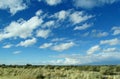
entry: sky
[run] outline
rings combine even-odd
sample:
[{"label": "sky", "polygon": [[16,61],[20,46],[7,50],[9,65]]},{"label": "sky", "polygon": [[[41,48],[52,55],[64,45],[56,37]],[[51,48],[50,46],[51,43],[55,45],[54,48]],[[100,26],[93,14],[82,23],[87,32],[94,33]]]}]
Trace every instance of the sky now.
[{"label": "sky", "polygon": [[0,0],[0,64],[16,64],[20,65],[24,64],[43,65],[109,65],[120,64],[120,0]]}]

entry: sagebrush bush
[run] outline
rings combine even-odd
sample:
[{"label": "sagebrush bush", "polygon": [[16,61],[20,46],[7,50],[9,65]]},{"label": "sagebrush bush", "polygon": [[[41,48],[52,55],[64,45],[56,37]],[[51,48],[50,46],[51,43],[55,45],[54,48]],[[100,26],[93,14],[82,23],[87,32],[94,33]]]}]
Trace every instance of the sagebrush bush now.
[{"label": "sagebrush bush", "polygon": [[[82,66],[82,70],[80,67],[76,66],[50,66],[34,67],[30,65],[26,67],[0,67],[0,79],[120,79],[120,75],[115,75],[111,74],[113,75],[110,74],[113,73],[113,72],[119,74],[119,72],[114,71],[117,70],[107,66],[95,67],[92,68],[91,66],[89,70],[89,66],[87,67],[86,65],[85,68]],[[92,69],[95,68],[97,69]],[[98,71],[99,69],[99,73]]]}]

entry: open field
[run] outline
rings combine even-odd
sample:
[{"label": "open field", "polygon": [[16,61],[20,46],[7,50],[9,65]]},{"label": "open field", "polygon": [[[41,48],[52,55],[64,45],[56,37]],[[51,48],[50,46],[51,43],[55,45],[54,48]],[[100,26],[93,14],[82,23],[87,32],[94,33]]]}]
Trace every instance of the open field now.
[{"label": "open field", "polygon": [[34,66],[30,65],[20,66],[15,65],[13,66],[9,66],[1,65],[0,68],[0,79],[120,79],[120,66],[49,66],[51,65],[45,66]]}]

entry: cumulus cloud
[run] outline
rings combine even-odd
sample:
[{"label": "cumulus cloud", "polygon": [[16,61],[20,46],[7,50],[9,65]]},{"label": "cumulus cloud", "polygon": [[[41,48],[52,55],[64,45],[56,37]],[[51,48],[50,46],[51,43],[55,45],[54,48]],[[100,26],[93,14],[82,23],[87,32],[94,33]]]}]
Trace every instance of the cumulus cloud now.
[{"label": "cumulus cloud", "polygon": [[120,33],[120,27],[113,27],[112,30],[113,32],[114,30],[113,35],[119,35]]},{"label": "cumulus cloud", "polygon": [[27,47],[33,45],[37,42],[37,39],[35,38],[31,38],[33,39],[28,39],[24,41],[22,41],[16,46],[20,46]]},{"label": "cumulus cloud", "polygon": [[35,16],[39,16],[44,12],[42,10],[38,10],[35,14],[37,15]]},{"label": "cumulus cloud", "polygon": [[101,49],[99,45],[96,45],[92,47],[87,51],[88,56],[89,55],[90,55],[100,50]]},{"label": "cumulus cloud", "polygon": [[59,20],[57,21],[62,21],[66,20],[72,22],[74,24],[78,24],[82,22],[86,22],[84,21],[88,20],[94,16],[90,15],[89,15],[82,11],[75,11],[74,9],[71,9],[67,10],[62,10],[58,12],[57,12],[53,15],[50,17],[56,18]]},{"label": "cumulus cloud", "polygon": [[[55,17],[51,17],[49,14],[44,17],[40,16],[43,14],[44,16],[44,12],[42,10],[38,10],[35,14],[36,15],[27,20],[25,20],[21,18],[16,21],[13,21],[3,29],[0,30],[0,41],[5,39],[14,38],[19,39],[17,38],[22,38],[22,40],[24,39],[25,41],[20,42],[17,46],[22,46],[27,47],[32,44],[30,43],[32,39],[30,39],[27,38],[32,38],[34,34],[37,37],[43,38],[45,39],[49,37],[52,32],[51,27],[51,26],[55,27],[55,23],[57,23],[61,25],[62,25],[62,21],[66,19],[65,23],[69,22],[73,22],[71,24],[73,23],[74,25],[85,21],[92,17],[91,15],[87,15],[83,13],[85,12],[80,11],[76,11],[72,9],[73,10],[66,10],[68,11],[62,10],[54,14]],[[61,51],[66,50],[72,47],[73,45],[74,47],[74,43],[72,42],[68,42],[70,43],[64,43],[56,45],[54,44],[50,49],[57,51]],[[53,40],[54,42],[58,41],[62,41],[64,39],[60,38],[62,39],[55,39]],[[43,48],[51,46],[52,45],[48,45],[46,44],[40,47]],[[86,23],[87,28],[86,26],[82,27],[82,29],[86,28],[87,29],[88,27]],[[42,20],[46,19],[47,21],[45,22]],[[72,15],[73,17],[74,20],[72,20]],[[29,39],[28,40],[27,40],[25,39]],[[78,22],[77,20],[78,18]],[[64,42],[66,42],[65,40]]]},{"label": "cumulus cloud", "polygon": [[42,24],[43,21],[42,18],[37,17],[39,16],[33,16],[33,17],[26,21],[27,20],[19,19],[18,21],[14,21],[9,24],[8,26],[3,29],[4,30],[0,32],[0,40],[7,39],[8,38],[15,37],[26,38],[32,36],[32,33],[34,29],[35,29]]},{"label": "cumulus cloud", "polygon": [[[119,62],[120,58],[119,55],[120,57],[120,53],[118,52],[110,52],[108,53],[100,53],[88,55],[74,54],[69,55],[67,54],[59,55],[55,56],[55,58],[59,58],[58,59],[47,62],[48,63],[54,65],[52,64],[57,65],[83,65],[90,64],[88,65],[92,64],[96,65],[97,64],[101,64],[102,61],[102,64],[110,64],[112,62],[116,62],[117,59]],[[113,58],[112,59],[112,60],[109,59]]]},{"label": "cumulus cloud", "polygon": [[3,48],[10,48],[14,45],[10,44],[6,44],[8,45],[3,46]]},{"label": "cumulus cloud", "polygon": [[70,43],[64,43],[56,45],[52,47],[52,50],[59,51],[59,52],[62,51],[66,50],[74,46],[76,44],[72,42],[68,42]]},{"label": "cumulus cloud", "polygon": [[19,11],[26,9],[27,7],[26,3],[23,3],[23,0],[1,0],[0,3],[0,9],[6,10],[10,10],[8,11],[13,14],[13,15]]},{"label": "cumulus cloud", "polygon": [[46,30],[40,29],[41,30],[37,30],[37,35],[36,36],[38,37],[45,38],[45,39],[50,35],[51,31],[50,29]]},{"label": "cumulus cloud", "polygon": [[73,29],[76,30],[84,30],[92,26],[92,24],[84,23],[86,24],[84,24],[80,26],[77,26]]},{"label": "cumulus cloud", "polygon": [[53,6],[61,3],[63,1],[61,0],[45,0],[45,1],[48,5]]},{"label": "cumulus cloud", "polygon": [[93,17],[92,15],[87,15],[83,13],[85,12],[79,11],[75,11],[77,12],[73,12],[70,16],[70,21],[74,23],[75,24],[77,24],[85,21]]},{"label": "cumulus cloud", "polygon": [[105,44],[112,45],[116,45],[120,44],[120,40],[117,38],[113,38],[115,39],[106,40],[102,40],[101,39],[100,44]]},{"label": "cumulus cloud", "polygon": [[49,28],[55,25],[55,21],[53,20],[49,20],[51,21],[48,21],[42,25],[42,28]]},{"label": "cumulus cloud", "polygon": [[52,39],[51,42],[52,43],[45,43],[40,46],[39,47],[39,48],[44,49],[48,48],[55,51],[61,52],[70,48],[74,46],[75,44],[75,43],[68,40],[66,43],[60,43],[60,44],[57,42],[62,42],[66,39],[64,38],[59,38],[61,39],[57,38],[54,38],[56,39]]},{"label": "cumulus cloud", "polygon": [[102,6],[106,4],[112,4],[120,0],[73,0],[75,6],[78,7],[88,9],[96,7]]},{"label": "cumulus cloud", "polygon": [[44,43],[44,44],[39,47],[39,48],[43,49],[51,47],[53,44],[51,43]]},{"label": "cumulus cloud", "polygon": [[69,15],[69,11],[61,10],[61,11],[54,14],[54,16],[58,18],[59,20],[63,20]]}]

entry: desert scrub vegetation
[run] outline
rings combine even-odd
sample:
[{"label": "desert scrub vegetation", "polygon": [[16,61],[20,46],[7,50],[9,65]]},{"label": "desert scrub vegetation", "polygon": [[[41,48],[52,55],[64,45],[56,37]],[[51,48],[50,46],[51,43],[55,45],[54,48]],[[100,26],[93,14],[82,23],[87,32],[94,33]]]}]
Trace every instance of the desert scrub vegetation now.
[{"label": "desert scrub vegetation", "polygon": [[120,66],[106,66],[108,65],[100,66],[52,66],[48,65],[44,66],[37,66],[28,64],[26,65],[20,65],[22,66],[14,65],[0,65],[0,79],[120,79]]}]

